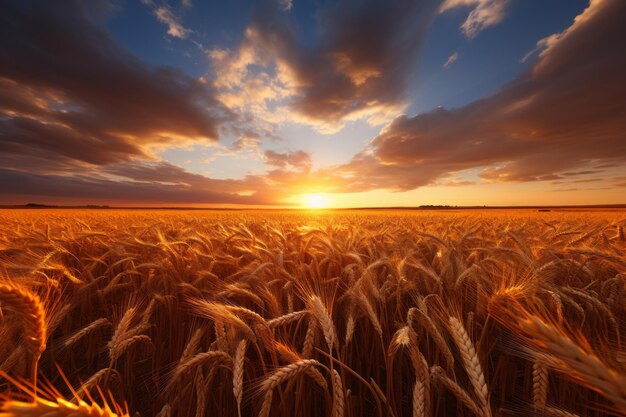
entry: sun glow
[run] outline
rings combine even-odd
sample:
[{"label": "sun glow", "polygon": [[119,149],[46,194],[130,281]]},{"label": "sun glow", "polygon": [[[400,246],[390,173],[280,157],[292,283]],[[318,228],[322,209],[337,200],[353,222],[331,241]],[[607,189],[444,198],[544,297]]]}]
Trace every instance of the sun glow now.
[{"label": "sun glow", "polygon": [[303,196],[302,205],[309,209],[321,209],[327,207],[327,200],[325,196],[320,194],[307,194]]}]

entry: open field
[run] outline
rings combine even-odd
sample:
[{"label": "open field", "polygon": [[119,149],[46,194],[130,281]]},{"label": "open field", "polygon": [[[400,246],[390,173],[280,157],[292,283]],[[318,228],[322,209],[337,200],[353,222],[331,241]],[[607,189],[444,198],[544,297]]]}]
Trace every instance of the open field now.
[{"label": "open field", "polygon": [[[626,214],[625,210],[568,212],[506,211],[339,211],[335,212],[239,211],[8,210],[0,212],[0,357],[2,404],[0,416],[78,415],[205,416],[515,416],[597,416],[626,415]],[[52,401],[31,402],[33,384],[44,388]],[[107,403],[113,410],[96,408]]]}]

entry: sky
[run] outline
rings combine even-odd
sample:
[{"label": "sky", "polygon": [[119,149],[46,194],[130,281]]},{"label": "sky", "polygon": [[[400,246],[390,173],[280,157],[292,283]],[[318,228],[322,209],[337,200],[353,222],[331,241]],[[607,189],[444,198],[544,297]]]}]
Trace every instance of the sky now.
[{"label": "sky", "polygon": [[0,0],[0,204],[106,204],[114,206],[260,206],[361,207],[439,205],[569,205],[626,203],[626,5],[624,0],[269,0],[265,1],[135,0],[70,0],[59,2]]}]

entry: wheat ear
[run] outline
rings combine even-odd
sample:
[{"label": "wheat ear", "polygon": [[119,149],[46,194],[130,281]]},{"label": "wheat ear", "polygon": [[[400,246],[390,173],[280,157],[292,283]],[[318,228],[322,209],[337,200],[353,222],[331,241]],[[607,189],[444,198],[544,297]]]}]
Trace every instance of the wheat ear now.
[{"label": "wheat ear", "polygon": [[315,343],[316,334],[317,328],[317,324],[316,320],[312,317],[310,317],[305,337],[303,344],[302,356],[306,358],[310,358],[312,356]]},{"label": "wheat ear", "polygon": [[413,391],[412,397],[413,417],[426,417],[425,412],[425,400],[424,402],[425,394],[425,387],[423,383],[417,377],[416,380]]},{"label": "wheat ear", "polygon": [[452,336],[459,350],[468,375],[482,409],[487,416],[491,415],[488,396],[488,390],[480,362],[476,353],[475,348],[470,338],[461,321],[454,317],[450,317],[449,320]]},{"label": "wheat ear", "polygon": [[[275,348],[282,358],[290,362],[297,362],[303,359],[303,357],[299,356],[294,350],[285,345],[279,342],[275,343]],[[309,376],[321,387],[326,391],[328,389],[328,385],[325,379],[320,372],[316,368],[312,367],[308,367],[304,372]]]},{"label": "wheat ear", "polygon": [[444,370],[438,366],[433,366],[431,369],[431,375],[433,379],[443,385],[449,390],[471,411],[478,417],[485,417],[484,413],[481,409],[465,390],[458,385],[455,381],[446,376]]},{"label": "wheat ear", "polygon": [[311,359],[304,359],[297,362],[290,364],[278,369],[263,381],[260,386],[261,391],[265,393],[264,398],[259,417],[267,417],[269,414],[271,406],[274,388],[283,382],[303,373],[311,366],[322,366],[318,361]]},{"label": "wheat ear", "polygon": [[575,342],[560,330],[535,316],[529,315],[526,319],[519,322],[520,327],[538,359],[547,365],[561,372],[609,399],[622,410],[626,410],[626,377],[606,365],[595,355]]},{"label": "wheat ear", "polygon": [[24,327],[26,342],[29,351],[32,357],[32,380],[33,386],[36,386],[37,374],[37,368],[40,356],[46,348],[47,333],[46,320],[46,316],[44,306],[38,295],[23,287],[13,282],[2,282],[0,285],[0,303],[3,307],[10,307],[20,317]]},{"label": "wheat ear", "polygon": [[548,370],[544,366],[537,362],[533,363],[533,404],[535,409],[540,411],[545,409],[547,399],[548,387]]},{"label": "wheat ear", "polygon": [[237,402],[238,416],[241,417],[241,404],[243,396],[243,379],[244,363],[247,344],[247,340],[243,338],[238,345],[235,353],[233,371],[233,392]]},{"label": "wheat ear", "polygon": [[69,347],[87,335],[101,327],[111,326],[111,322],[106,318],[100,318],[87,325],[81,329],[77,331],[67,338],[63,344],[65,348]]},{"label": "wheat ear", "polygon": [[445,359],[447,368],[452,370],[454,363],[454,357],[446,341],[437,327],[429,316],[420,309],[412,307],[407,314],[407,324],[412,327],[416,314],[420,318],[419,322],[425,329],[435,343]]},{"label": "wheat ear", "polygon": [[206,363],[210,363],[215,360],[225,363],[230,366],[232,365],[232,360],[231,356],[224,352],[220,351],[210,351],[197,354],[188,358],[188,359],[178,365],[175,369],[171,379],[166,389],[167,390],[171,389],[180,379],[185,374],[191,370]]},{"label": "wheat ear", "polygon": [[298,320],[308,314],[307,310],[301,310],[303,311],[298,311],[286,314],[276,318],[267,321],[267,325],[271,328],[274,328],[286,325]]},{"label": "wheat ear", "polygon": [[328,346],[329,350],[331,350],[335,344],[335,332],[334,327],[331,316],[319,297],[312,295],[309,300],[309,306],[311,310],[312,315],[316,318],[321,328],[324,335],[325,340]]},{"label": "wheat ear", "polygon": [[343,385],[341,379],[341,377],[337,371],[333,369],[332,373],[333,389],[333,402],[332,417],[344,417],[345,399]]}]

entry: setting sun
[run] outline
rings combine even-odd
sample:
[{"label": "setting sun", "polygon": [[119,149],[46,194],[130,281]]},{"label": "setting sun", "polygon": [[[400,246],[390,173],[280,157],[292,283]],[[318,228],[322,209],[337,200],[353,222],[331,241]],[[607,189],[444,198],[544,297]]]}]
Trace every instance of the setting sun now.
[{"label": "setting sun", "polygon": [[321,209],[327,207],[327,201],[326,197],[320,194],[305,194],[303,200],[302,205],[309,209]]}]

